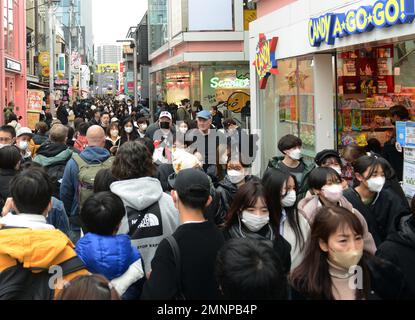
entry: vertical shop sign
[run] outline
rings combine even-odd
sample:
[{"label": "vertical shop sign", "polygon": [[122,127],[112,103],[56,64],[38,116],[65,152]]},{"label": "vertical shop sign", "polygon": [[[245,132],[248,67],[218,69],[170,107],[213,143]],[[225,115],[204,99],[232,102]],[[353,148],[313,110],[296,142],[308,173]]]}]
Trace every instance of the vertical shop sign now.
[{"label": "vertical shop sign", "polygon": [[276,58],[276,50],[278,42],[278,37],[274,37],[268,41],[265,34],[260,34],[258,43],[256,51],[256,55],[255,60],[253,64],[256,68],[257,73],[260,79],[260,89],[265,89],[267,84],[268,79],[271,74],[278,75],[278,66]]}]

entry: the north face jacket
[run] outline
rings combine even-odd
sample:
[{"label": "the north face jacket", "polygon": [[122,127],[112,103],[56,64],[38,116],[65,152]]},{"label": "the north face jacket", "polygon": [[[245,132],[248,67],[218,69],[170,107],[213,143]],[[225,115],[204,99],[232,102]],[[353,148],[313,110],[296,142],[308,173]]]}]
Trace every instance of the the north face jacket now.
[{"label": "the north face jacket", "polygon": [[[179,225],[179,214],[173,203],[171,196],[163,192],[160,182],[156,178],[144,177],[145,178],[127,180],[113,183],[111,186],[111,191],[122,199],[126,210],[126,214],[121,223],[118,234],[129,234],[132,239],[132,243],[140,252],[143,260],[146,274],[151,271],[151,261],[161,240],[169,236],[176,230]],[[159,211],[155,208],[150,212],[146,209],[158,203]]]}]

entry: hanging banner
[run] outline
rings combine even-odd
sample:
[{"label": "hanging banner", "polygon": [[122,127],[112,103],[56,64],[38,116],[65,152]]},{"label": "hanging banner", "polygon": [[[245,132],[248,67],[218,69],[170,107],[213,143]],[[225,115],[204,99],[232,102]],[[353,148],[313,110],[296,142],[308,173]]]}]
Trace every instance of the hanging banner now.
[{"label": "hanging banner", "polygon": [[403,189],[406,196],[410,199],[414,198],[415,192],[415,149],[411,148],[405,148],[404,151],[404,161],[403,184]]},{"label": "hanging banner", "polygon": [[65,65],[66,67],[66,58],[65,54],[60,54],[58,58],[58,68],[57,72],[60,73],[65,74],[66,69]]},{"label": "hanging banner", "polygon": [[27,107],[28,111],[35,112],[41,112],[42,110],[43,98],[45,97],[45,93],[43,91],[39,90],[28,90],[28,103]]},{"label": "hanging banner", "polygon": [[36,125],[40,120],[40,113],[38,112],[29,112],[31,111],[27,112],[27,127],[31,129],[31,130],[35,130],[36,129]]}]

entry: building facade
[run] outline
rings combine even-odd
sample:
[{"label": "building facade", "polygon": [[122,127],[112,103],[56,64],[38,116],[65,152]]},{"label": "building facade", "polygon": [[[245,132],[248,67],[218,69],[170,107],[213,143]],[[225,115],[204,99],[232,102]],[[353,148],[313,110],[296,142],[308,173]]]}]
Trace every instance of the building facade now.
[{"label": "building facade", "polygon": [[22,117],[21,121],[24,125],[27,121],[26,107],[27,109],[27,90],[26,75],[27,71],[26,52],[26,5],[25,0],[1,0],[0,3],[0,38],[0,105],[2,109],[0,113],[0,122],[4,123],[5,120],[3,111],[6,106],[10,105],[14,105],[14,111],[17,115]]},{"label": "building facade", "polygon": [[415,63],[415,46],[414,1],[383,1],[364,0],[356,1],[330,0],[319,1],[307,0],[257,0],[259,18],[250,25],[250,56],[252,127],[261,130],[262,143],[254,170],[258,174],[264,171],[270,158],[278,154],[277,145],[279,139],[286,134],[294,134],[302,137],[304,154],[310,158],[323,149],[340,149],[349,144],[366,145],[369,139],[376,139],[382,144],[392,137],[394,129],[387,111],[395,104],[405,104],[413,117],[415,113],[415,77],[412,70]]},{"label": "building facade", "polygon": [[122,50],[121,46],[115,45],[101,45],[96,48],[96,60],[97,64],[118,64],[122,59]]},{"label": "building facade", "polygon": [[92,65],[94,57],[94,48],[93,29],[92,0],[81,0],[81,24],[85,29],[84,33],[85,43],[85,60],[87,65]]},{"label": "building facade", "polygon": [[192,101],[200,101],[206,110],[215,105],[221,105],[226,116],[235,118],[244,127],[248,126],[250,91],[248,37],[248,22],[256,18],[255,4],[251,1],[237,0],[216,0],[207,2],[202,0],[148,0],[148,11],[149,59],[151,63],[150,72],[150,102],[153,109],[159,101],[178,104],[183,99],[188,98]]}]

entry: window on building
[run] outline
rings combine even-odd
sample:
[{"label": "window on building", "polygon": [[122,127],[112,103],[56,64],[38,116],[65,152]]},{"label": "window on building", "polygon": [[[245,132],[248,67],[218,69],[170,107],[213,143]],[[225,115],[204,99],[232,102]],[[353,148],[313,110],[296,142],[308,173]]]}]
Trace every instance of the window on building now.
[{"label": "window on building", "polygon": [[3,3],[4,11],[4,15],[3,19],[4,23],[4,45],[6,53],[11,55],[14,53],[15,49],[14,43],[15,39],[15,32],[14,34],[15,26],[15,15],[17,11],[17,2],[14,0],[5,0]]},{"label": "window on building", "polygon": [[292,134],[301,138],[303,142],[303,154],[307,160],[314,157],[316,152],[315,147],[315,127],[314,82],[313,69],[314,65],[312,57],[302,57],[283,60],[278,61],[279,75],[269,77],[266,89],[260,90],[259,97],[259,114],[261,123],[262,135],[262,144],[263,152],[262,167],[265,168],[268,161],[278,153],[277,147],[279,139],[288,134]]},{"label": "window on building", "polygon": [[168,12],[167,7],[167,0],[149,0],[149,14],[150,36],[150,51],[153,52],[163,46],[168,40],[168,33],[167,16]]}]

